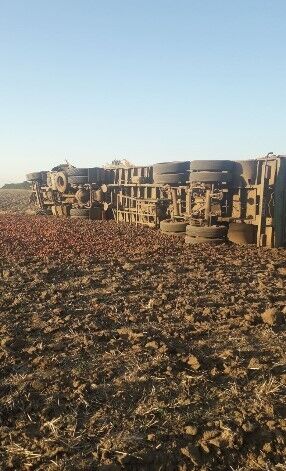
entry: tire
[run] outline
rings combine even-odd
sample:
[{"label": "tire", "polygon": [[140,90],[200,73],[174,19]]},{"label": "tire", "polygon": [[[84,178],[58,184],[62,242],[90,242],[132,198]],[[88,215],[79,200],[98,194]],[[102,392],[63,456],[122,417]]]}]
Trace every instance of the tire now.
[{"label": "tire", "polygon": [[158,163],[153,165],[153,175],[172,174],[183,173],[187,172],[190,168],[190,162],[188,161],[182,161],[184,162],[178,161],[172,161],[174,162],[170,162]]},{"label": "tire", "polygon": [[185,239],[185,243],[194,245],[195,244],[201,244],[206,243],[214,245],[219,245],[225,242],[225,239],[219,239],[214,238],[212,239],[201,237],[191,237],[187,235],[186,235]]},{"label": "tire", "polygon": [[180,184],[184,185],[186,184],[187,176],[185,173],[179,173],[175,174],[160,174],[154,175],[153,179],[155,184],[166,185],[180,185]]},{"label": "tire", "polygon": [[191,162],[190,167],[191,171],[215,171],[219,172],[232,170],[233,166],[234,166],[234,162],[226,160],[195,160]]},{"label": "tire", "polygon": [[197,237],[211,239],[225,239],[227,235],[229,229],[225,226],[195,226],[187,225],[186,230],[187,237],[188,236],[193,237]]},{"label": "tire", "polygon": [[27,174],[26,177],[27,181],[46,181],[47,177],[47,172],[43,171],[39,172],[35,172]]},{"label": "tire", "polygon": [[88,177],[86,176],[68,176],[68,183],[72,185],[83,185],[88,183]]},{"label": "tire", "polygon": [[211,183],[226,183],[230,181],[231,181],[231,174],[227,172],[215,172],[199,171],[197,172],[191,172],[190,175],[190,182]]},{"label": "tire", "polygon": [[67,191],[68,187],[68,180],[66,174],[63,172],[58,172],[55,177],[55,184],[56,188],[60,193],[64,193]]},{"label": "tire", "polygon": [[256,233],[257,229],[256,226],[250,224],[242,223],[230,223],[229,226],[228,236],[228,240],[234,243],[239,245],[243,245],[254,244],[256,241]]},{"label": "tire", "polygon": [[88,169],[86,168],[75,168],[71,167],[66,170],[66,174],[69,176],[83,176],[88,177]]},{"label": "tire", "polygon": [[71,208],[70,211],[70,217],[72,218],[89,219],[90,215],[90,211],[89,209],[75,208]]},{"label": "tire", "polygon": [[160,222],[160,227],[161,231],[166,232],[185,233],[186,231],[186,229],[187,223],[183,222],[174,222],[170,220],[164,220]]}]

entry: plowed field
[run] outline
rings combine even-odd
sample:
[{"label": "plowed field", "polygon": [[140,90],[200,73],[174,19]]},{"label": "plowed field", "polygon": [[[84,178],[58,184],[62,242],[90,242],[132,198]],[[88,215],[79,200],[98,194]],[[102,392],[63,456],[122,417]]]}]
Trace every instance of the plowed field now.
[{"label": "plowed field", "polygon": [[286,251],[232,246],[185,246],[182,240],[174,239],[152,230],[102,222],[59,220],[51,217],[4,214],[0,217],[0,470],[97,470],[108,471],[125,469],[129,471],[190,470],[286,470]]}]

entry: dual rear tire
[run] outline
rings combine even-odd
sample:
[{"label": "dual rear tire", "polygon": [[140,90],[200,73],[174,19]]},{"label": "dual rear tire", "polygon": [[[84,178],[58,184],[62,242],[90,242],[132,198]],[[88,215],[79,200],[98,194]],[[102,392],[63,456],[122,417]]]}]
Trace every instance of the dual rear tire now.
[{"label": "dual rear tire", "polygon": [[227,239],[228,228],[225,226],[197,226],[187,225],[186,229],[186,233],[185,242],[188,244],[193,244],[210,243],[214,245],[225,243]]},{"label": "dual rear tire", "polygon": [[187,223],[185,222],[179,222],[181,221],[176,222],[169,219],[160,222],[160,229],[163,234],[171,236],[184,237],[185,237]]},{"label": "dual rear tire", "polygon": [[191,170],[189,179],[191,183],[229,183],[232,179],[232,172],[234,164],[232,161],[224,160],[206,160],[204,161],[200,160],[196,160],[191,162],[190,169]]},{"label": "dual rear tire", "polygon": [[188,173],[190,165],[189,161],[175,161],[171,162],[159,163],[153,165],[153,180],[155,184],[162,185],[167,185],[174,186],[185,185],[187,181],[188,177]]},{"label": "dual rear tire", "polygon": [[185,242],[189,244],[210,243],[216,245],[226,242],[227,235],[228,229],[226,226],[213,226],[209,227],[205,226],[195,226],[189,225],[185,222],[177,222],[170,220],[165,220],[160,222],[160,229],[163,234],[168,235],[183,237],[185,238]]},{"label": "dual rear tire", "polygon": [[190,167],[190,182],[197,183],[227,183],[231,182],[232,187],[242,188],[251,185],[255,184],[257,176],[257,160],[234,161],[224,160],[196,160],[191,162]]}]

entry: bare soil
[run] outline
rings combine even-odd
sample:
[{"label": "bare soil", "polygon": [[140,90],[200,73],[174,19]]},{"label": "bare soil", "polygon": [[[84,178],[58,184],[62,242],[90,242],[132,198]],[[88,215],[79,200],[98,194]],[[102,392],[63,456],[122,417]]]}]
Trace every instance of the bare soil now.
[{"label": "bare soil", "polygon": [[183,241],[149,229],[106,222],[72,221],[47,217],[6,214],[0,217],[0,470],[122,470],[182,470],[285,470],[286,446],[286,251],[224,245],[217,247],[184,245]]}]

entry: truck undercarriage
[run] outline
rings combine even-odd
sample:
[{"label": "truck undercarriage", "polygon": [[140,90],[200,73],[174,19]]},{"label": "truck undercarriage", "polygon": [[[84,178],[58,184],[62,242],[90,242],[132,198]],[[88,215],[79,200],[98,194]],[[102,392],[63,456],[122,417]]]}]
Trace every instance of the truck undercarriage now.
[{"label": "truck undercarriage", "polygon": [[41,211],[55,216],[99,220],[114,219],[118,222],[141,224],[161,229],[165,233],[186,235],[186,242],[195,243],[210,241],[224,241],[228,232],[228,239],[236,243],[245,244],[252,243],[258,246],[276,247],[285,246],[285,207],[286,197],[285,193],[286,171],[285,157],[269,154],[263,158],[243,161],[219,160],[195,160],[191,162],[169,162],[140,167],[76,168],[69,165],[61,165],[48,172],[36,172],[27,175],[27,180],[32,182],[31,200]]}]

